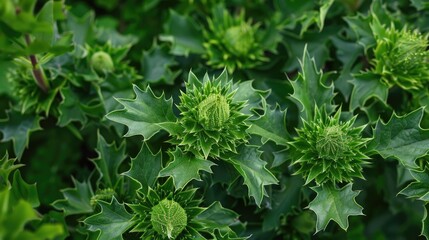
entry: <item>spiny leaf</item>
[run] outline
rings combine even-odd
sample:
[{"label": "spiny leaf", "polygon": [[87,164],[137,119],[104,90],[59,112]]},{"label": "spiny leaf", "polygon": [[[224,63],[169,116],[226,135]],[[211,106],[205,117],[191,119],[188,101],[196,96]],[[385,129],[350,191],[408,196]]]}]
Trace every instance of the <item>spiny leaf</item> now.
[{"label": "spiny leaf", "polygon": [[267,107],[265,99],[263,102],[263,109],[265,109],[265,113],[258,118],[258,119],[251,121],[252,124],[248,131],[249,133],[258,135],[262,137],[262,142],[265,144],[269,139],[277,144],[287,146],[288,144],[289,133],[287,132],[285,120],[286,118],[286,110],[282,111],[278,105],[273,109]]},{"label": "spiny leaf", "polygon": [[378,153],[384,158],[393,157],[397,159],[405,166],[409,168],[416,168],[417,166],[415,160],[419,157],[426,155],[428,151],[429,139],[429,130],[423,129],[419,126],[424,113],[424,109],[420,108],[406,115],[400,116],[393,114],[390,120],[385,125],[380,119],[377,123],[374,132],[374,138],[370,143],[368,147]]},{"label": "spiny leaf", "polygon": [[14,111],[7,111],[7,119],[0,119],[0,133],[1,131],[4,137],[0,140],[3,142],[11,140],[13,141],[15,155],[20,159],[25,148],[28,144],[30,133],[41,129],[39,123],[41,118],[37,115],[24,115],[18,112]]},{"label": "spiny leaf", "polygon": [[37,190],[36,183],[32,184],[29,184],[25,182],[22,178],[20,173],[19,170],[14,173],[12,186],[11,191],[11,196],[12,202],[17,202],[21,199],[25,200],[26,201],[31,204],[32,207],[38,207],[40,204]]},{"label": "spiny leaf", "polygon": [[62,127],[67,125],[71,122],[76,121],[83,125],[87,122],[87,117],[81,107],[81,99],[73,92],[69,86],[67,87],[63,87],[60,91],[62,99],[63,99],[58,108],[60,114],[58,120],[58,125]]},{"label": "spiny leaf", "polygon": [[87,181],[82,182],[76,181],[73,177],[72,180],[75,186],[74,188],[69,188],[61,190],[61,191],[65,199],[57,200],[52,204],[54,208],[64,211],[65,216],[73,215],[78,214],[92,213],[93,209],[90,202],[91,198],[93,195],[93,191],[91,186]]},{"label": "spiny leaf", "polygon": [[144,137],[146,141],[163,129],[162,126],[166,124],[171,124],[177,121],[173,112],[172,103],[173,103],[171,98],[166,100],[163,95],[157,98],[149,87],[144,91],[134,85],[134,91],[136,95],[136,99],[117,99],[124,107],[123,109],[110,112],[106,117],[111,120],[125,125],[128,127],[128,131],[125,135],[125,137],[140,135]]},{"label": "spiny leaf", "polygon": [[96,167],[100,175],[98,182],[102,183],[103,187],[108,187],[114,189],[119,179],[118,169],[120,165],[126,158],[125,151],[125,142],[123,142],[118,148],[114,143],[108,144],[102,135],[98,132],[98,141],[96,150],[98,154],[98,158],[92,160]]},{"label": "spiny leaf", "polygon": [[16,159],[13,158],[11,159],[10,160],[7,151],[6,154],[0,160],[0,190],[3,190],[4,188],[8,188],[10,184],[9,181],[9,175],[15,170],[25,165],[23,164],[14,164],[16,160]]},{"label": "spiny leaf", "polygon": [[195,218],[196,222],[197,222],[207,229],[218,229],[221,233],[226,234],[231,234],[230,237],[236,237],[234,231],[230,227],[242,223],[238,219],[239,215],[233,211],[225,208],[218,202],[214,202],[206,209]]},{"label": "spiny leaf", "polygon": [[245,146],[243,143],[237,150],[238,154],[229,156],[226,160],[231,163],[243,178],[244,179],[244,183],[248,188],[248,193],[249,197],[253,197],[257,205],[260,206],[264,196],[267,195],[264,187],[267,185],[276,184],[279,182],[275,177],[265,166],[267,163],[260,159],[261,152],[257,148],[256,146]]},{"label": "spiny leaf", "polygon": [[292,87],[293,85],[294,92],[291,96],[294,101],[296,101],[300,110],[300,116],[305,120],[309,120],[313,118],[315,105],[321,108],[324,104],[328,112],[334,111],[334,105],[333,107],[332,102],[334,95],[334,85],[332,84],[329,86],[325,86],[323,82],[324,81],[323,74],[317,70],[316,64],[313,57],[311,59],[306,47],[305,46],[303,56],[300,62],[301,67],[301,71],[295,81],[291,81]]},{"label": "spiny leaf", "polygon": [[[235,102],[246,102],[246,104],[241,110],[242,113],[251,115],[253,114],[252,109],[254,108],[258,108],[261,101],[268,96],[269,92],[268,90],[264,91],[253,88],[252,83],[252,81],[245,81],[237,84],[233,84],[232,91],[236,91],[234,95],[233,100]],[[224,80],[228,82],[229,79]],[[226,75],[225,69],[223,73],[225,73]]]},{"label": "spiny leaf", "polygon": [[89,225],[89,230],[95,232],[99,232],[97,239],[102,240],[106,239],[113,240],[122,240],[122,234],[134,224],[131,220],[133,215],[127,212],[124,205],[119,203],[114,196],[110,203],[102,201],[97,202],[101,208],[100,212],[85,219],[84,222],[85,224]]},{"label": "spiny leaf", "polygon": [[173,156],[173,161],[168,164],[165,168],[160,171],[159,176],[162,177],[171,176],[173,177],[176,189],[182,188],[193,179],[197,180],[201,180],[199,173],[200,170],[212,173],[211,167],[216,164],[210,161],[200,158],[190,154],[184,153],[177,147],[176,150],[170,154]]},{"label": "spiny leaf", "polygon": [[313,187],[312,188],[317,194],[315,198],[309,205],[309,209],[315,212],[317,216],[316,233],[326,228],[328,224],[331,220],[337,222],[342,229],[347,230],[349,225],[348,218],[350,216],[363,215],[362,210],[363,209],[360,205],[356,203],[355,198],[359,193],[359,191],[353,191],[351,182],[345,186],[343,188],[339,189],[334,186],[328,186],[330,185]]},{"label": "spiny leaf", "polygon": [[141,149],[136,157],[131,160],[131,168],[126,172],[121,174],[131,178],[139,183],[141,187],[143,192],[147,192],[149,187],[153,187],[156,180],[161,169],[162,157],[161,152],[154,154],[150,151],[149,147],[144,143]]}]

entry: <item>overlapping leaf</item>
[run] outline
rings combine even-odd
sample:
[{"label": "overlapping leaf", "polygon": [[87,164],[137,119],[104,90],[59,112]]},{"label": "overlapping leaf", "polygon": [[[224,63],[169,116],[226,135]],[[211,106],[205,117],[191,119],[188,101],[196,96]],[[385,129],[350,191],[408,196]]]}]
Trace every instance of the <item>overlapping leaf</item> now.
[{"label": "overlapping leaf", "polygon": [[172,98],[166,100],[163,95],[157,98],[149,87],[144,91],[134,85],[134,91],[136,95],[136,99],[117,99],[124,107],[124,109],[114,111],[109,113],[106,117],[111,120],[125,125],[128,127],[128,131],[125,135],[126,137],[138,135],[142,136],[147,140],[164,128],[162,126],[170,124],[177,121],[172,109]]},{"label": "overlapping leaf", "polygon": [[318,186],[312,188],[317,194],[314,200],[309,204],[308,208],[316,213],[317,217],[316,229],[316,233],[327,228],[328,223],[332,220],[338,223],[342,229],[347,230],[349,225],[348,218],[350,216],[363,215],[362,210],[363,209],[360,205],[356,203],[355,198],[359,193],[359,191],[352,191],[352,184],[349,184],[340,189],[333,186]]},{"label": "overlapping leaf", "polygon": [[369,148],[375,151],[384,158],[393,157],[399,160],[400,163],[409,168],[416,168],[417,166],[415,160],[419,157],[426,155],[428,151],[429,139],[429,130],[423,129],[419,126],[424,113],[424,109],[420,108],[408,114],[401,116],[394,114],[386,124],[379,120],[376,125],[374,132],[374,139],[369,144]]}]

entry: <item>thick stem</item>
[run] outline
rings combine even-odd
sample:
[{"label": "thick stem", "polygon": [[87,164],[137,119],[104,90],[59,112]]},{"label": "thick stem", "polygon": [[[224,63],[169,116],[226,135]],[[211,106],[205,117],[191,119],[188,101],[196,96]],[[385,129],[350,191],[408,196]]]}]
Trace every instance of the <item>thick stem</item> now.
[{"label": "thick stem", "polygon": [[[32,65],[32,72],[36,83],[41,90],[46,93],[49,91],[49,86],[47,82],[43,73],[43,70],[38,66],[38,62],[37,57],[33,54],[32,53],[29,57],[30,60]],[[29,45],[31,44],[31,40],[29,34],[25,34],[25,40],[28,46]]]}]

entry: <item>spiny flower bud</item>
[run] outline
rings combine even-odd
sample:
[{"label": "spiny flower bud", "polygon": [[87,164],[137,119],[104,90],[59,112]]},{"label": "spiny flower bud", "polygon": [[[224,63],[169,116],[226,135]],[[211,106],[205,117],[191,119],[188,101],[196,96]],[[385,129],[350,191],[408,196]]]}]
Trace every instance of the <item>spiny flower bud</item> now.
[{"label": "spiny flower bud", "polygon": [[378,21],[374,19],[373,30],[377,44],[374,53],[374,58],[372,62],[374,68],[372,71],[380,75],[382,81],[390,87],[394,86],[398,86],[406,90],[415,90],[420,89],[429,82],[429,55],[428,46],[429,48],[428,35],[425,36],[416,30],[412,31],[408,30],[405,28],[400,31],[395,29],[393,26],[385,30]]},{"label": "spiny flower bud", "polygon": [[226,30],[224,38],[225,40],[225,45],[228,50],[238,56],[243,56],[249,53],[253,46],[255,42],[255,40],[252,27],[247,23],[243,23],[240,25],[231,27]]},{"label": "spiny flower bud", "polygon": [[113,71],[114,69],[114,64],[112,59],[110,55],[107,53],[103,51],[97,51],[99,52],[95,52],[91,57],[91,59],[90,64],[95,71],[102,73],[109,73]]},{"label": "spiny flower bud", "polygon": [[174,239],[186,228],[187,224],[187,216],[185,211],[180,205],[180,204],[172,200],[164,199],[152,208],[151,215],[151,222],[154,230],[165,237],[169,239]]},{"label": "spiny flower bud", "polygon": [[206,128],[210,130],[216,130],[222,128],[223,124],[229,119],[230,115],[230,110],[229,105],[225,96],[218,94],[211,94],[204,100],[198,105],[198,112],[199,122]]},{"label": "spiny flower bud", "polygon": [[367,157],[364,152],[366,143],[369,139],[362,138],[361,133],[365,126],[357,127],[353,126],[356,117],[346,122],[340,122],[340,116],[341,110],[338,110],[336,114],[332,117],[327,114],[325,110],[322,112],[316,107],[314,119],[308,122],[304,121],[302,129],[297,129],[298,135],[291,144],[294,148],[295,160],[292,165],[299,164],[300,166],[295,174],[302,174],[306,179],[306,184],[314,180],[320,185],[326,183],[352,182],[354,177],[363,178],[362,171],[362,165],[366,164]]}]

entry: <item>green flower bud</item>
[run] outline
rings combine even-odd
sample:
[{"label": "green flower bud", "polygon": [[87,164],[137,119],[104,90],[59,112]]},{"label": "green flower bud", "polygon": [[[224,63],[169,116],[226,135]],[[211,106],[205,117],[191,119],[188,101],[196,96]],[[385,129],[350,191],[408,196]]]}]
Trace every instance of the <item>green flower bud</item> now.
[{"label": "green flower bud", "polygon": [[198,115],[199,121],[206,129],[211,130],[216,130],[222,128],[223,124],[229,119],[230,115],[230,110],[229,105],[225,96],[218,94],[211,94],[204,100],[198,105]]},{"label": "green flower bud", "polygon": [[250,52],[252,48],[255,43],[255,40],[252,27],[248,23],[243,23],[240,25],[231,27],[226,30],[224,40],[226,48],[231,52],[238,56],[244,56]]},{"label": "green flower bud", "polygon": [[107,53],[103,51],[97,51],[99,52],[95,52],[91,57],[90,64],[93,69],[98,72],[110,73],[111,72],[114,70],[114,64],[110,55]]},{"label": "green flower bud", "polygon": [[180,205],[180,204],[172,200],[164,199],[152,208],[151,215],[151,222],[154,229],[157,232],[161,235],[170,239],[174,239],[186,228],[187,224],[187,216],[185,211]]},{"label": "green flower bud", "polygon": [[294,148],[295,160],[293,164],[299,164],[300,168],[296,172],[296,174],[302,174],[306,179],[306,184],[314,180],[320,185],[326,183],[352,182],[354,177],[363,178],[362,171],[362,165],[366,164],[367,157],[364,152],[368,139],[362,138],[361,133],[365,126],[357,127],[353,126],[356,117],[346,122],[341,122],[340,117],[341,109],[332,117],[327,115],[326,111],[321,112],[316,107],[314,119],[308,122],[304,121],[302,129],[297,129],[298,135],[291,144]]}]

